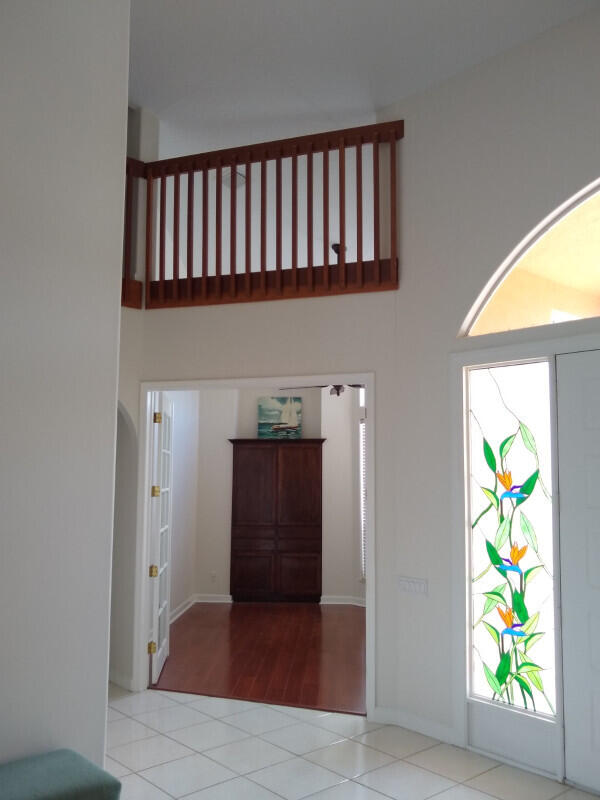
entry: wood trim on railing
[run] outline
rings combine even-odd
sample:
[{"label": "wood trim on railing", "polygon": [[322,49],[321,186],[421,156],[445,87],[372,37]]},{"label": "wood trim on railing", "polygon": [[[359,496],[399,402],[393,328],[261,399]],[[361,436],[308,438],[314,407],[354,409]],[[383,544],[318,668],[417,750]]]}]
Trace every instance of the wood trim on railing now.
[{"label": "wood trim on railing", "polygon": [[181,171],[210,169],[250,160],[252,163],[279,158],[291,157],[295,154],[303,155],[309,152],[322,152],[339,149],[339,137],[343,136],[347,147],[370,143],[377,139],[388,142],[392,134],[397,140],[404,137],[404,121],[394,121],[314,134],[232,148],[145,163],[145,175],[162,176],[173,175],[177,169]]}]

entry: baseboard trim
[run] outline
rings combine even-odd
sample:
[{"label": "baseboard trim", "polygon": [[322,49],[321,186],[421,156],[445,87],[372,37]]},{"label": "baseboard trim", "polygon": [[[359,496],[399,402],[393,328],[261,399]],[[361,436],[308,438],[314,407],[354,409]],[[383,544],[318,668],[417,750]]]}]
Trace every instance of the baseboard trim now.
[{"label": "baseboard trim", "polygon": [[398,709],[376,706],[373,710],[372,714],[368,714],[368,721],[396,725],[419,733],[449,744],[465,747],[465,743],[458,731],[453,728],[419,716],[404,712]]},{"label": "baseboard trim", "polygon": [[125,690],[130,691],[136,691],[138,690],[134,683],[132,676],[126,676],[119,672],[113,669],[109,669],[109,682],[114,684]]},{"label": "baseboard trim", "polygon": [[231,595],[219,594],[194,594],[177,606],[175,609],[171,610],[170,617],[170,622],[171,624],[187,611],[191,606],[197,603],[231,603],[232,599]]},{"label": "baseboard trim", "polygon": [[365,598],[350,596],[323,595],[320,600],[320,604],[325,605],[335,604],[350,605],[364,607],[366,606],[366,602]]}]

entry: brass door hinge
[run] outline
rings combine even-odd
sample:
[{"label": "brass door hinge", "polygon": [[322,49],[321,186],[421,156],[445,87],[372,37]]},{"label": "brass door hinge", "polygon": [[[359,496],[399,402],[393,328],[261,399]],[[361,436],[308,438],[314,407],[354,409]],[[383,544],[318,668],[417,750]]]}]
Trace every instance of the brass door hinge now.
[{"label": "brass door hinge", "polygon": [[158,424],[162,423],[162,413],[160,412],[154,412],[153,417],[153,422]]},{"label": "brass door hinge", "polygon": [[160,497],[160,486],[153,485],[151,489],[151,497]]},{"label": "brass door hinge", "polygon": [[157,648],[156,642],[152,641],[150,641],[149,643],[148,641],[147,653],[151,655],[156,654]]},{"label": "brass door hinge", "polygon": [[149,576],[150,578],[154,578],[158,577],[158,566],[156,565],[150,565],[149,568]]}]

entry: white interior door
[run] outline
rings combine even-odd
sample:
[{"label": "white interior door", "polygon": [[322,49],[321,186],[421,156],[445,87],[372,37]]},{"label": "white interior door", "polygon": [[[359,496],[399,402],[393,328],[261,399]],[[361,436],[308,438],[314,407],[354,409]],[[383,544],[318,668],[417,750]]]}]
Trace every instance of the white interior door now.
[{"label": "white interior door", "polygon": [[153,684],[157,682],[169,653],[170,585],[171,522],[172,516],[172,449],[173,403],[163,392],[155,392],[153,396],[152,449],[152,482],[151,501],[150,559],[149,576],[152,614],[150,628],[151,678]]},{"label": "white interior door", "polygon": [[566,776],[569,781],[600,792],[600,350],[557,356],[561,557],[565,741]]}]

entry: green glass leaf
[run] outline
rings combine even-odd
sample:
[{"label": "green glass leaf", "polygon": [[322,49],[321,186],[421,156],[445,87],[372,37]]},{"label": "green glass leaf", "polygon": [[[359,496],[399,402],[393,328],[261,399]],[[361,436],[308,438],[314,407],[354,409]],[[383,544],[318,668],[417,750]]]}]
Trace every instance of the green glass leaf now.
[{"label": "green glass leaf", "polygon": [[501,459],[504,459],[507,455],[511,448],[516,438],[516,434],[513,434],[505,439],[501,444],[499,450]]},{"label": "green glass leaf", "polygon": [[517,674],[515,678],[520,686],[531,698],[533,701],[533,695],[529,684],[525,678]]},{"label": "green glass leaf", "polygon": [[541,671],[542,667],[532,662],[522,662],[519,666],[517,671],[520,673],[525,673],[536,672]]},{"label": "green glass leaf", "polygon": [[526,634],[530,634],[534,632],[537,626],[539,619],[539,612],[537,612],[525,622],[522,629]]},{"label": "green glass leaf", "polygon": [[498,592],[491,591],[483,594],[490,599],[496,604],[496,602],[500,602],[504,605],[507,605],[503,595]]},{"label": "green glass leaf", "polygon": [[538,573],[538,571],[543,569],[543,565],[537,565],[525,571],[524,578],[525,584],[532,581]]},{"label": "green glass leaf", "polygon": [[503,564],[502,559],[499,554],[495,547],[486,539],[486,547],[490,560],[492,564],[496,565]]},{"label": "green glass leaf", "polygon": [[501,549],[507,540],[511,529],[511,517],[506,517],[501,523],[498,528],[494,544],[497,550]]},{"label": "green glass leaf", "polygon": [[484,625],[496,643],[499,644],[500,639],[500,635],[497,629],[495,628],[491,625],[484,621]]},{"label": "green glass leaf", "polygon": [[513,607],[521,623],[526,623],[529,618],[529,615],[524,601],[523,594],[514,590],[513,595]]},{"label": "green glass leaf", "polygon": [[499,684],[502,685],[504,684],[508,676],[510,671],[511,659],[511,653],[504,653],[501,658],[498,667],[496,671],[496,677]]},{"label": "green glass leaf", "polygon": [[540,692],[544,692],[543,682],[540,673],[536,671],[531,671],[528,673],[528,677],[531,682]]},{"label": "green glass leaf", "polygon": [[529,429],[524,423],[520,422],[520,430],[524,445],[531,452],[535,455],[537,455],[537,450],[535,440],[533,435]]},{"label": "green glass leaf", "polygon": [[524,536],[528,543],[534,550],[537,554],[538,548],[538,544],[536,535],[533,527],[527,516],[521,510],[520,517],[520,526]]},{"label": "green glass leaf", "polygon": [[516,504],[518,506],[524,502],[531,494],[534,488],[539,476],[539,470],[536,470],[524,483],[519,491],[526,496],[522,498],[517,499]]},{"label": "green glass leaf", "polygon": [[496,459],[492,449],[485,438],[483,441],[483,449],[486,462],[489,467],[494,474],[496,473]]},{"label": "green glass leaf", "polygon": [[499,506],[499,499],[497,495],[493,490],[483,487],[482,488],[483,492],[491,503],[493,504],[497,510]]},{"label": "green glass leaf", "polygon": [[484,672],[487,680],[494,693],[501,696],[502,689],[496,677],[489,667],[484,663],[483,664]]},{"label": "green glass leaf", "polygon": [[539,639],[544,636],[544,632],[535,633],[530,635],[525,639],[523,641],[525,652],[528,652]]},{"label": "green glass leaf", "polygon": [[504,599],[503,592],[506,584],[501,584],[495,588],[491,591],[495,594],[491,597],[488,597],[484,606],[483,612],[483,616],[487,615],[488,613],[496,607],[497,603],[495,597],[499,593],[502,597],[504,604],[507,602]]}]

